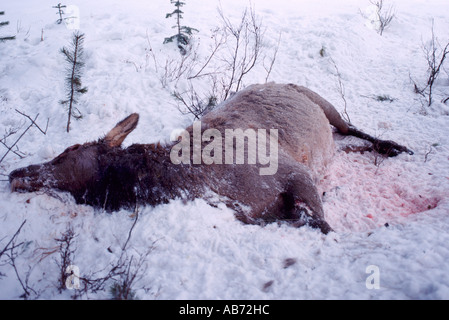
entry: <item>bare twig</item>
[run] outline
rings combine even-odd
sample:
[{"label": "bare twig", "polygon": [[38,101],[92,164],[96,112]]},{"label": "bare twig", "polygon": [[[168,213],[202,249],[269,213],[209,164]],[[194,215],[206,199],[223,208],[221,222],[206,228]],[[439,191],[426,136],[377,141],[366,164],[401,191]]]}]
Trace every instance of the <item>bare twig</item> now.
[{"label": "bare twig", "polygon": [[[154,241],[144,253],[139,255],[139,259],[135,261],[135,256],[128,257],[128,245],[135,227],[138,221],[139,215],[138,204],[133,211],[134,221],[129,230],[126,240],[121,248],[120,255],[115,263],[111,264],[106,274],[100,277],[95,277],[91,274],[86,276],[79,277],[80,281],[83,285],[76,293],[76,297],[90,292],[93,293],[104,290],[107,283],[113,280],[113,284],[110,288],[114,299],[133,299],[135,296],[133,288],[135,281],[137,281],[142,274],[142,269],[146,261],[147,256],[154,250],[156,241]],[[92,274],[100,273],[98,271]]]},{"label": "bare twig", "polygon": [[262,25],[256,16],[254,8],[250,7],[244,11],[238,25],[232,24],[230,20],[226,17],[221,9],[218,11],[223,24],[223,32],[233,39],[232,44],[227,45],[228,56],[224,57],[225,68],[230,72],[226,79],[222,79],[224,91],[223,98],[224,101],[229,96],[232,90],[237,92],[242,85],[243,78],[254,68],[260,57],[262,45],[263,35]]},{"label": "bare twig", "polygon": [[428,160],[428,156],[432,153],[433,150],[432,147],[429,147],[429,148],[424,157],[424,162],[425,164]]},{"label": "bare twig", "polygon": [[[181,80],[187,80],[188,89],[183,91],[175,91],[172,95],[176,99],[179,110],[185,114],[192,113],[197,120],[220,102],[227,99],[232,93],[240,90],[244,84],[244,80],[265,56],[263,54],[263,41],[264,31],[262,24],[253,7],[245,9],[237,22],[233,22],[224,14],[222,8],[218,9],[219,18],[221,25],[213,30],[212,36],[213,42],[207,55],[203,59],[198,53],[197,47],[187,50],[187,54],[179,59],[165,58],[165,63],[159,63],[152,49],[147,35],[149,50],[146,57],[152,56],[155,66],[155,70],[163,87],[173,83],[177,84]],[[277,56],[281,35],[272,57],[267,66],[263,65],[267,73],[266,78],[267,82],[272,71]],[[209,89],[197,89],[196,81],[206,81],[210,84]]]},{"label": "bare twig", "polygon": [[447,55],[449,54],[449,43],[447,43],[443,50],[442,49],[439,55],[437,52],[437,41],[434,34],[434,22],[432,19],[432,37],[431,42],[429,47],[424,46],[423,49],[425,53],[428,65],[428,69],[429,75],[427,83],[428,93],[428,106],[432,105],[432,92],[434,83],[437,78],[445,60]]},{"label": "bare twig", "polygon": [[158,66],[156,57],[154,51],[152,47],[148,33],[148,30],[146,30],[146,37],[149,48],[148,47],[149,55],[151,55],[154,63],[155,71],[157,74],[158,72]]},{"label": "bare twig", "polygon": [[[10,129],[9,131],[5,133],[4,137],[0,139],[0,143],[7,148],[9,148],[9,147],[6,143],[6,139],[10,136],[15,135],[13,134],[17,133],[18,129]],[[23,155],[18,152],[20,152],[16,146],[17,150],[18,151],[11,150],[11,152],[12,152],[21,158],[21,159],[25,157]]]},{"label": "bare twig", "polygon": [[125,63],[133,64],[136,70],[136,72],[139,72],[139,68],[135,62],[130,60],[125,60]]},{"label": "bare twig", "polygon": [[345,96],[345,88],[343,84],[341,79],[341,75],[338,68],[336,63],[331,56],[329,56],[330,60],[334,66],[334,67],[336,71],[338,83],[338,87],[340,94],[341,97],[344,103],[344,108],[343,113],[345,120],[349,123],[351,123],[349,115],[347,111],[347,102]]},{"label": "bare twig", "polygon": [[264,69],[266,70],[267,74],[265,79],[265,83],[269,82],[268,81],[268,79],[272,71],[274,64],[276,60],[277,55],[281,40],[281,31],[279,34],[279,37],[272,57],[269,64],[268,69],[264,64]]},{"label": "bare twig", "polygon": [[60,260],[61,261],[57,262],[59,269],[59,282],[58,289],[60,293],[66,288],[66,281],[68,277],[67,271],[69,266],[72,265],[74,257],[75,250],[73,247],[73,242],[76,236],[76,234],[70,226],[61,236],[61,237],[54,240],[59,244],[59,248]]},{"label": "bare twig", "polygon": [[37,118],[38,114],[34,120],[28,115],[16,109],[15,110],[15,111],[29,119],[35,127],[39,129],[39,130],[42,134],[46,135],[48,129],[49,119],[48,117],[47,121],[45,130],[42,130],[39,125],[37,125],[35,121]]},{"label": "bare twig", "polygon": [[147,250],[143,253],[138,254],[139,258],[136,261],[132,255],[131,258],[124,260],[123,269],[115,280],[115,282],[110,288],[110,292],[113,299],[118,300],[132,300],[136,298],[135,289],[132,289],[135,287],[135,283],[142,277],[147,257],[154,250],[156,241],[154,241]]},{"label": "bare twig", "polygon": [[388,95],[384,95],[386,94],[382,95],[359,95],[366,98],[372,99],[379,102],[389,102],[391,103],[398,99],[394,98],[393,98]]},{"label": "bare twig", "polygon": [[[4,154],[0,160],[0,164],[2,162],[9,152],[12,152],[18,155],[22,158],[24,158],[18,154],[18,153],[12,150],[22,138],[30,128],[34,126],[38,128],[41,133],[46,134],[48,127],[49,119],[47,119],[47,123],[46,128],[47,129],[43,130],[37,125],[36,121],[39,115],[39,114],[36,115],[34,119],[24,113],[19,111],[16,108],[16,112],[28,118],[31,122],[31,123],[25,130],[11,146],[7,146],[5,141],[1,141],[2,144],[8,149],[6,153]],[[14,133],[11,133],[6,136],[12,135]],[[5,138],[1,139],[4,140]]]},{"label": "bare twig", "polygon": [[[236,91],[238,91],[242,83],[242,80],[245,75],[250,72],[253,67],[255,66],[260,54],[263,34],[261,30],[261,23],[258,21],[253,8],[250,8],[250,12],[249,21],[246,22],[248,30],[244,33],[249,35],[244,40],[245,42],[243,59],[242,61],[240,74],[237,81]],[[251,46],[251,38],[254,42]],[[245,54],[249,51],[249,55]],[[248,61],[246,60],[248,57]]]},{"label": "bare twig", "polygon": [[12,245],[14,246],[10,248],[9,246],[14,242],[18,235],[21,231],[22,228],[26,222],[26,220],[24,220],[18,229],[7,244],[6,245],[0,252],[0,257],[7,251],[15,248],[16,247],[21,245],[23,243],[21,243],[17,245]]},{"label": "bare twig", "polygon": [[161,84],[164,88],[168,86],[168,84],[172,82],[176,83],[185,75],[189,75],[192,71],[197,62],[198,57],[197,50],[192,48],[192,44],[189,44],[189,49],[187,50],[185,55],[181,55],[181,60],[179,61],[173,58],[166,58],[165,63],[163,66],[163,72],[159,78]]},{"label": "bare twig", "polygon": [[190,76],[189,75],[188,80],[201,77],[204,76],[212,74],[210,73],[203,73],[204,70],[209,64],[219,50],[221,46],[225,44],[227,40],[226,38],[227,38],[225,34],[221,34],[219,40],[217,40],[218,38],[218,30],[220,29],[215,29],[213,37],[215,42],[211,53],[205,62],[195,74],[196,75]]},{"label": "bare twig", "polygon": [[433,153],[434,152],[434,148],[438,146],[439,144],[437,143],[433,143],[435,144],[430,145],[427,152],[425,154],[424,159],[424,163],[426,163],[429,159],[428,160],[429,155]]},{"label": "bare twig", "polygon": [[16,259],[19,255],[13,251],[18,246],[15,246],[11,249],[9,254],[7,254],[9,259],[9,263],[12,267],[13,268],[17,278],[24,292],[21,296],[22,298],[27,299],[31,294],[32,293],[37,296],[38,294],[34,289],[30,287],[29,282],[29,277],[31,273],[31,267],[29,267],[29,270],[26,275],[25,280],[22,280],[22,277],[21,277],[16,264]]},{"label": "bare twig", "polygon": [[32,294],[38,295],[34,289],[29,286],[29,277],[31,273],[31,266],[24,280],[21,276],[16,263],[16,260],[19,255],[15,250],[16,249],[23,246],[25,242],[16,243],[17,238],[22,229],[26,222],[25,219],[10,240],[6,245],[0,252],[0,258],[4,255],[8,257],[6,263],[10,265],[13,269],[20,284],[24,292],[21,296],[22,298],[26,299]]},{"label": "bare twig", "polygon": [[[431,106],[433,102],[433,87],[435,83],[444,64],[446,58],[449,54],[449,41],[442,49],[434,33],[434,22],[432,19],[431,36],[430,43],[427,45],[422,44],[422,50],[423,50],[428,67],[428,73],[426,85],[424,87],[420,88],[412,78],[415,93],[419,94],[427,99],[427,106]],[[443,103],[447,101],[446,98]]]},{"label": "bare twig", "polygon": [[381,36],[386,27],[388,27],[395,16],[394,11],[392,6],[388,7],[385,11],[384,8],[384,4],[383,0],[378,0],[374,1],[371,1],[372,4],[376,6],[376,13],[378,17],[379,26],[378,27],[378,31]]},{"label": "bare twig", "polygon": [[7,155],[12,149],[20,140],[25,134],[33,125],[33,124],[37,118],[39,114],[35,117],[34,121],[33,121],[25,130],[13,144],[9,147],[7,147],[8,151],[4,154],[0,160],[0,164],[2,162]]},{"label": "bare twig", "polygon": [[57,24],[61,24],[62,22],[65,18],[63,18],[63,16],[65,13],[62,9],[67,7],[65,5],[61,5],[61,3],[57,3],[59,4],[57,6],[53,6],[53,8],[57,8],[58,9],[59,19],[57,20]]},{"label": "bare twig", "polygon": [[136,206],[133,215],[135,218],[133,223],[128,233],[128,237],[122,248],[122,252],[124,252],[128,243],[131,238],[131,237],[133,230],[137,223],[139,215],[138,205],[136,203]]},{"label": "bare twig", "polygon": [[[184,114],[192,114],[197,121],[204,115],[215,107],[217,103],[217,99],[214,93],[216,84],[213,84],[212,93],[207,97],[203,99],[198,94],[190,82],[190,89],[182,93],[176,91],[171,95],[178,101],[178,109]],[[185,109],[181,108],[180,105],[184,107]]]}]

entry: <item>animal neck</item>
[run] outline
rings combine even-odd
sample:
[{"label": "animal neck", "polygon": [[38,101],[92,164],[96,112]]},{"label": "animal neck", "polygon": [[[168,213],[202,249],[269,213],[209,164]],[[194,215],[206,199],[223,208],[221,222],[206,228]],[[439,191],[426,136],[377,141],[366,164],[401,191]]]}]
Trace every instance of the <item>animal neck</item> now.
[{"label": "animal neck", "polygon": [[[199,168],[188,165],[174,165],[170,159],[170,146],[135,144],[125,149],[115,150],[101,159],[103,169],[101,185],[91,189],[95,204],[109,210],[117,210],[122,207],[132,207],[138,204],[144,204],[155,205],[168,202],[172,199],[183,198],[193,199],[199,194],[201,187],[194,180],[201,179],[201,175],[197,172]],[[101,190],[99,196],[95,190]]]}]

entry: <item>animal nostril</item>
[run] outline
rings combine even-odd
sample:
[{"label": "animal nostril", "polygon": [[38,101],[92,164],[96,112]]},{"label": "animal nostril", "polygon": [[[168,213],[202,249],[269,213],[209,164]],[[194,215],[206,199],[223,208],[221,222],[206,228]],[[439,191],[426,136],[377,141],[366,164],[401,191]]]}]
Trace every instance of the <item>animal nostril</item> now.
[{"label": "animal nostril", "polygon": [[14,179],[18,178],[20,176],[20,172],[17,170],[15,170],[9,174],[9,182],[12,183]]},{"label": "animal nostril", "polygon": [[23,191],[27,190],[30,191],[35,189],[34,186],[38,178],[41,167],[40,165],[34,165],[24,168],[16,169],[9,174],[9,178],[10,186],[12,192]]},{"label": "animal nostril", "polygon": [[42,186],[41,184],[28,180],[30,179],[24,178],[15,178],[11,180],[10,185],[11,192],[29,192],[38,191]]},{"label": "animal nostril", "polygon": [[11,176],[10,178],[10,182],[11,192],[15,192],[19,190],[23,185],[21,181],[19,181],[21,180],[16,178],[11,180]]}]

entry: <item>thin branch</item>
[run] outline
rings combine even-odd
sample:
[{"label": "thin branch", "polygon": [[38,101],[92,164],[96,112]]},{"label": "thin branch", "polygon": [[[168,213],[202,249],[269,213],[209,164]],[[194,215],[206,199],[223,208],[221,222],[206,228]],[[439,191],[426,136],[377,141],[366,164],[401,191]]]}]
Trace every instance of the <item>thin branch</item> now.
[{"label": "thin branch", "polygon": [[[12,150],[10,151],[12,152],[16,155],[21,159],[25,158],[24,157],[24,156],[19,153],[19,149],[18,151]],[[9,147],[5,142],[0,140],[0,143],[8,149],[9,149]]]},{"label": "thin branch", "polygon": [[[9,248],[10,244],[14,242],[15,239],[21,231],[22,227],[23,227],[27,220],[24,220],[18,229],[7,244],[0,252],[0,257],[7,251],[12,249],[15,247]],[[16,247],[22,245],[20,244],[18,245],[14,246]]]},{"label": "thin branch", "polygon": [[25,281],[23,281],[19,273],[16,263],[17,253],[16,255],[13,251],[18,245],[11,248],[10,253],[9,255],[8,253],[9,263],[13,268],[15,272],[17,279],[19,282],[21,286],[24,291],[23,295],[20,296],[25,299],[26,299],[30,296],[32,291],[37,296],[37,292],[28,285],[29,277],[31,269],[31,267],[25,279]]},{"label": "thin branch", "polygon": [[[7,132],[6,132],[4,136],[0,139],[0,143],[6,147],[6,148],[10,148],[9,147],[6,143],[6,139],[10,136],[11,136],[17,133],[18,129],[11,129]],[[17,147],[17,151],[11,150],[11,151],[22,159],[24,156],[20,154],[18,149]]]},{"label": "thin branch", "polygon": [[424,158],[424,162],[425,164],[428,160],[428,156],[433,152],[433,146],[430,146],[428,150],[425,154]]},{"label": "thin branch", "polygon": [[31,266],[25,278],[25,282],[21,277],[16,264],[16,258],[20,255],[14,251],[25,243],[23,241],[18,244],[14,243],[26,222],[26,220],[24,220],[18,229],[4,248],[0,253],[0,257],[5,254],[8,258],[7,263],[12,267],[21,286],[24,292],[21,296],[22,298],[26,299],[33,293],[36,295],[38,295],[36,291],[28,285],[29,278],[31,271]]},{"label": "thin branch", "polygon": [[436,81],[443,66],[446,58],[449,54],[449,43],[446,44],[445,47],[438,52],[439,45],[434,33],[434,20],[432,20],[431,35],[430,43],[427,45],[422,44],[422,49],[424,53],[428,67],[428,76],[426,85],[422,88],[418,87],[414,81],[415,92],[427,98],[427,105],[430,106],[433,102],[433,88],[435,81]]},{"label": "thin branch", "polygon": [[39,132],[40,130],[42,134],[46,135],[48,129],[49,119],[48,117],[47,121],[45,130],[42,130],[39,125],[37,125],[35,121],[37,119],[37,115],[35,120],[34,120],[28,115],[16,109],[15,110],[15,111],[29,119],[35,127],[39,129]]},{"label": "thin branch", "polygon": [[[20,157],[24,158],[16,152],[12,150],[22,138],[30,128],[34,126],[38,128],[41,133],[46,134],[48,127],[49,119],[47,119],[46,129],[42,130],[39,125],[37,125],[36,121],[39,115],[39,114],[36,115],[34,119],[33,119],[28,115],[16,109],[15,111],[29,119],[32,122],[11,146],[6,145],[6,141],[1,141],[2,144],[8,149],[6,153],[4,154],[0,160],[0,164],[8,154],[9,152],[13,152],[14,153]],[[3,140],[10,135],[14,134],[10,132],[7,136],[2,139]]]},{"label": "thin branch", "polygon": [[148,28],[146,31],[146,38],[148,43],[149,49],[149,51],[153,59],[156,75],[158,72],[158,66],[156,57],[150,41],[148,33]]},{"label": "thin branch", "polygon": [[337,74],[338,83],[339,85],[339,89],[340,95],[344,103],[344,108],[343,113],[346,119],[345,120],[349,123],[351,123],[350,118],[347,112],[347,102],[345,96],[345,89],[341,79],[341,75],[337,66],[335,62],[331,56],[329,56],[330,60],[333,64]]},{"label": "thin branch", "polygon": [[395,16],[394,11],[392,6],[390,6],[386,11],[382,10],[384,9],[384,4],[383,0],[379,0],[375,1],[371,0],[373,1],[369,1],[375,6],[376,6],[376,12],[378,19],[379,22],[378,33],[382,36],[384,30],[388,27]]},{"label": "thin branch", "polygon": [[66,282],[68,278],[67,271],[68,267],[73,264],[73,256],[75,253],[76,249],[72,249],[73,242],[77,235],[76,235],[71,226],[62,234],[60,238],[53,239],[59,244],[58,249],[60,257],[60,261],[56,262],[59,268],[59,282],[58,289],[60,294],[65,287],[66,289]]},{"label": "thin branch", "polygon": [[3,156],[0,160],[0,164],[2,162],[7,155],[12,149],[21,139],[25,134],[33,125],[33,124],[36,120],[38,118],[39,114],[37,114],[37,115],[33,121],[27,128],[19,137],[13,144],[13,145],[7,148],[8,150]]},{"label": "thin branch", "polygon": [[233,88],[238,91],[242,84],[243,77],[251,71],[255,66],[260,57],[263,37],[262,24],[257,19],[254,8],[251,7],[243,12],[241,19],[238,25],[233,25],[228,18],[225,17],[221,7],[218,11],[223,24],[223,32],[232,36],[234,44],[227,46],[230,57],[224,57],[224,62],[228,70],[230,70],[230,74],[226,79],[222,79],[224,89],[223,100],[227,99]]},{"label": "thin branch", "polygon": [[203,76],[211,74],[211,73],[206,74],[202,74],[203,71],[208,65],[212,59],[218,51],[221,46],[225,43],[226,43],[226,36],[222,35],[222,36],[219,42],[218,43],[215,36],[215,44],[214,48],[212,52],[209,56],[204,64],[196,74],[187,78],[189,80]]},{"label": "thin branch", "polygon": [[139,215],[138,206],[137,203],[134,212],[135,219],[128,233],[128,237],[122,248],[122,252],[124,252],[128,243],[131,238],[132,232],[134,228],[137,223],[138,217]]},{"label": "thin branch", "polygon": [[281,37],[282,33],[280,32],[276,47],[275,48],[274,53],[269,65],[268,69],[267,69],[264,64],[264,69],[266,70],[267,74],[265,79],[265,83],[269,82],[268,81],[268,79],[272,71],[274,64],[276,60],[277,55],[279,47],[280,47]]}]

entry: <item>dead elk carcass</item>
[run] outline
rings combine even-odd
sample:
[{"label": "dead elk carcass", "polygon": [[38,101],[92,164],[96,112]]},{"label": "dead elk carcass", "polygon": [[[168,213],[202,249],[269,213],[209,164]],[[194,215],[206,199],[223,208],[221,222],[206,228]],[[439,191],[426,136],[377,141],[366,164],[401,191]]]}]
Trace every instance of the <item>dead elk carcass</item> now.
[{"label": "dead elk carcass", "polygon": [[216,109],[180,134],[180,140],[165,146],[158,144],[134,144],[125,149],[121,147],[122,142],[138,123],[139,114],[132,114],[120,122],[103,138],[98,141],[71,146],[53,160],[13,171],[9,177],[12,190],[33,192],[42,189],[55,189],[71,193],[78,203],[86,204],[112,211],[141,204],[157,205],[175,198],[193,199],[213,193],[218,194],[236,213],[236,217],[245,223],[264,224],[276,221],[286,221],[295,226],[308,225],[327,233],[332,229],[325,220],[321,199],[315,184],[331,159],[334,151],[331,129],[331,124],[343,135],[354,135],[372,142],[372,148],[381,153],[394,156],[402,152],[413,152],[393,142],[375,139],[347,124],[331,104],[309,89],[291,84],[271,84],[253,85],[239,92]]}]

